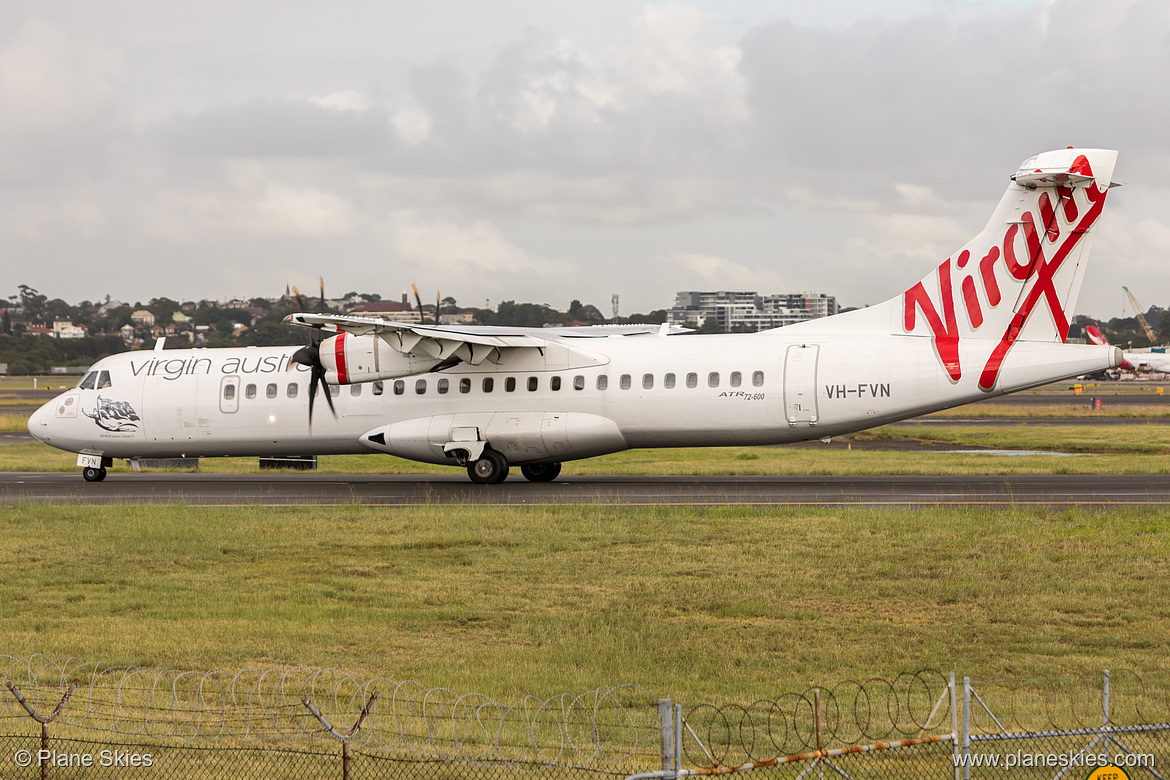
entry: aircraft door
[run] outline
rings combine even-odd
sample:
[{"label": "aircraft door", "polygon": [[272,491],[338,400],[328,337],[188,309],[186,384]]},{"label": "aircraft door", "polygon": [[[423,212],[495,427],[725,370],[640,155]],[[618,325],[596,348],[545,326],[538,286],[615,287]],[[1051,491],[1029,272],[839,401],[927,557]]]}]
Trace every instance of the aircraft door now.
[{"label": "aircraft door", "polygon": [[237,412],[239,407],[239,399],[238,399],[240,379],[238,375],[224,376],[221,382],[219,397],[219,405],[221,413],[230,414]]},{"label": "aircraft door", "polygon": [[819,419],[817,404],[816,383],[819,345],[790,345],[786,351],[784,378],[785,416],[790,426],[795,427],[801,423],[816,425]]}]

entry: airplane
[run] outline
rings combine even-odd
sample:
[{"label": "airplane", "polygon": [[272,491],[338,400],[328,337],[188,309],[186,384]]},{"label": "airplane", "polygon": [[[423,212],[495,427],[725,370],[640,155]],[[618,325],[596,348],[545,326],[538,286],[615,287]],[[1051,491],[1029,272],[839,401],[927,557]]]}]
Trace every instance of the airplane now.
[{"label": "airplane", "polygon": [[[76,386],[33,413],[27,426],[35,439],[77,454],[86,481],[102,481],[112,460],[179,457],[317,455],[378,452],[422,462],[463,467],[476,484],[500,483],[516,465],[530,482],[555,481],[564,462],[637,448],[770,445],[837,436],[1119,365],[1123,355],[1118,347],[1065,343],[1092,241],[1111,183],[1117,151],[1071,147],[1030,157],[1018,168],[984,229],[915,284],[881,304],[752,334],[676,335],[670,327],[551,329],[446,326],[324,313],[293,313],[288,322],[311,329],[309,346],[135,351],[102,358]],[[312,413],[319,386],[333,414]]]},{"label": "airplane", "polygon": [[[1125,350],[1119,368],[1135,372],[1142,371],[1170,373],[1170,356],[1164,347],[1156,347],[1146,350]],[[1107,340],[1097,326],[1091,325],[1085,327],[1087,337],[1091,344],[1108,345]]]}]

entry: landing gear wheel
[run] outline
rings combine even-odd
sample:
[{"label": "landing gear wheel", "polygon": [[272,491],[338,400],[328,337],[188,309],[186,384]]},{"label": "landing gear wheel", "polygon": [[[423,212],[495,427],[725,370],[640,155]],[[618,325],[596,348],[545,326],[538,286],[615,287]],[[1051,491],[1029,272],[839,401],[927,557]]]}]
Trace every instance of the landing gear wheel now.
[{"label": "landing gear wheel", "polygon": [[99,482],[105,479],[107,472],[106,467],[100,467],[96,468],[92,467],[87,467],[82,470],[83,478],[88,482]]},{"label": "landing gear wheel", "polygon": [[495,450],[485,449],[480,458],[470,463],[467,468],[469,476],[474,483],[481,484],[497,484],[503,482],[509,472],[509,467],[505,456]]},{"label": "landing gear wheel", "polygon": [[561,463],[549,463],[543,464],[521,465],[521,472],[526,479],[531,482],[550,482],[556,479],[559,475],[561,471]]}]

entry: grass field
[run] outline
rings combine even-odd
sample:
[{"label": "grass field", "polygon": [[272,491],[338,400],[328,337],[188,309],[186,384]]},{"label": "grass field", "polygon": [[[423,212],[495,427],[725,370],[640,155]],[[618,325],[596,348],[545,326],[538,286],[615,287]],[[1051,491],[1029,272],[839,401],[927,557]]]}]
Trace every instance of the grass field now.
[{"label": "grass field", "polygon": [[1170,608],[1165,596],[1165,563],[1170,554],[1170,513],[1154,511],[884,511],[565,507],[488,509],[441,506],[406,509],[215,509],[129,506],[108,508],[19,506],[0,513],[0,655],[34,652],[155,668],[201,669],[306,665],[402,679],[505,698],[636,682],[664,695],[735,701],[821,683],[934,667],[979,677],[1027,677],[1165,666]]}]

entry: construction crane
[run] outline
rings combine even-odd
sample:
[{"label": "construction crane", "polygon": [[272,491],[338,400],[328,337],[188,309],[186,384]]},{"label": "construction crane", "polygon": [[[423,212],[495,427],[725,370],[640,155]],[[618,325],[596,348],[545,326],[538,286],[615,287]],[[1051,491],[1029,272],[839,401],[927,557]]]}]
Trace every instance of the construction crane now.
[{"label": "construction crane", "polygon": [[1131,305],[1135,312],[1137,318],[1149,341],[1151,346],[1157,344],[1157,339],[1151,327],[1147,321],[1137,300],[1127,287],[1123,286],[1122,288],[1125,292]]}]

